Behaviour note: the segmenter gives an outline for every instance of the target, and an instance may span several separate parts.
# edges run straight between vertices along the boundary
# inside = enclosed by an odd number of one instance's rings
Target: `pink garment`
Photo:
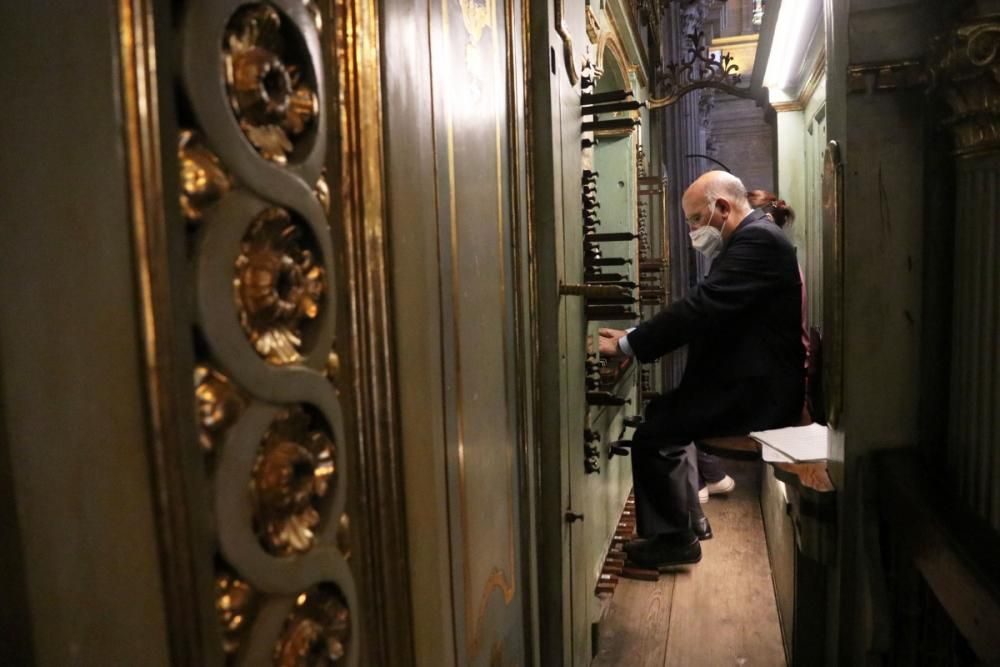
[[[801,335],[805,353],[805,368],[809,369],[810,337],[808,327],[808,319],[807,300],[806,287],[803,273],[801,267],[799,268],[801,287]]]

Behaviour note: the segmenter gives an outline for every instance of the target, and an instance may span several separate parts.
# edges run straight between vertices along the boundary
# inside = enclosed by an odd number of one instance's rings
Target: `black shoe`
[[[702,554],[700,544],[697,537],[690,531],[685,531],[681,533],[659,535],[653,538],[641,541],[628,551],[629,559],[636,565],[642,568],[655,569],[662,571],[673,566],[697,563],[701,560]]]
[[[633,552],[632,551],[638,548],[642,545],[650,541],[651,538],[636,538],[624,543],[623,547],[622,547],[626,554],[629,555]]]
[[[692,530],[700,541],[710,540],[713,536],[712,529],[707,517],[703,516],[692,520]]]

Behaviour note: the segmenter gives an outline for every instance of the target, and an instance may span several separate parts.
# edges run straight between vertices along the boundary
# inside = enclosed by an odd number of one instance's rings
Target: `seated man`
[[[684,449],[694,440],[715,436],[742,435],[750,431],[781,427],[798,423],[803,402],[803,373],[804,351],[800,337],[801,283],[793,246],[763,212],[750,208],[742,181],[727,172],[713,171],[702,175],[684,193],[682,205],[695,249],[714,260],[707,276],[690,294],[628,332],[610,329],[600,329],[600,352],[606,355],[629,354],[646,363],[682,346],[689,345],[686,369],[678,387],[647,405],[645,419],[633,438],[633,478],[639,538],[625,546],[631,560],[639,566],[654,568],[698,562],[702,551],[691,525],[691,508],[698,503],[690,455]]]

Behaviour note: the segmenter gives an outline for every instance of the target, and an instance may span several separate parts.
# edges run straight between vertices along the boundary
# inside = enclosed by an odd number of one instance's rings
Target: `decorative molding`
[[[800,98],[805,105],[810,101],[818,88],[819,84],[826,75],[827,69],[826,57],[819,57],[814,64],[800,94]]]
[[[353,613],[360,609],[354,575],[338,545],[339,526],[358,467],[351,466],[355,437],[348,439],[342,399],[328,375],[340,308],[353,287],[338,271],[345,244],[332,236],[329,216],[349,195],[337,173],[335,206],[323,171],[342,138],[329,130],[334,100],[343,105],[344,94],[327,95],[328,68],[321,38],[324,10],[309,1],[280,0],[242,4],[236,0],[188,0],[181,5],[177,41],[183,46],[179,88],[194,132],[180,136],[181,205],[199,224],[188,226],[190,263],[194,270],[197,422],[214,506],[205,509],[215,520],[216,610],[223,629],[221,649],[234,664],[298,664],[306,658],[357,666],[365,636]],[[343,622],[350,611],[353,621],[346,636]]]
[[[929,91],[943,100],[950,110],[950,115],[939,122],[941,127],[950,130],[954,138],[954,153],[964,157],[1000,152],[1000,47],[1000,20],[995,16],[964,23],[938,37],[932,42],[929,66]]]
[[[829,426],[836,429],[841,422],[844,404],[843,389],[844,355],[844,310],[845,298],[844,279],[844,165],[838,141],[830,141],[825,152],[822,181],[822,215],[824,255],[830,261],[824,281],[829,291],[824,297],[824,317],[825,329],[823,363],[823,389],[826,402],[826,413]]]
[[[598,43],[598,37],[601,32],[600,23],[598,19],[590,5],[586,5],[585,12],[586,32],[591,43],[596,44]]]
[[[645,55],[640,46],[639,55],[641,63],[637,64],[629,57],[622,41],[621,32],[617,22],[612,12],[605,10],[604,14],[609,26],[608,30],[599,37],[598,46],[598,55],[599,63],[603,64],[603,42],[611,39],[618,50],[614,52],[625,70],[624,85],[630,89],[632,84],[627,74],[635,74],[640,87],[647,88],[648,80],[644,65]]]
[[[574,86],[579,82],[579,74],[576,67],[573,43],[569,28],[565,21],[564,14],[564,0],[554,0],[554,9],[555,15],[554,20],[556,31],[559,35],[563,43],[563,47],[564,65],[571,84]]]
[[[622,45],[618,35],[613,29],[601,32],[598,38],[596,60],[594,66],[595,75],[599,78],[606,72],[605,61],[605,51],[610,50],[620,67],[623,89],[631,91],[632,87],[629,74],[634,71],[634,66],[628,58],[627,54]]]
[[[368,665],[414,665],[412,609],[410,590],[396,383],[397,379],[389,303],[387,230],[383,184],[383,138],[379,6],[377,0],[328,0],[333,22],[325,40],[335,65],[340,98],[330,103],[339,136],[339,150],[328,162],[330,177],[340,184],[332,190],[339,193],[332,221],[335,236],[346,245],[344,268],[349,283],[346,324],[337,333],[344,357],[326,365],[342,395],[350,396],[355,432],[351,442],[358,468],[353,492],[355,515],[338,520],[336,535],[342,552],[350,557],[361,578],[364,606],[354,617],[355,644],[363,644]],[[346,537],[355,538],[349,552],[344,550]]]
[[[915,60],[903,60],[899,61],[849,64],[847,75],[847,93],[853,94],[878,92],[917,87],[924,85],[926,78],[925,69],[922,62]]]
[[[826,75],[826,62],[825,58],[819,57],[816,61],[809,75],[798,96],[795,100],[776,102],[770,103],[775,112],[803,111],[811,100],[824,76]]]
[[[202,508],[187,494],[197,480],[198,452],[190,444],[195,440],[193,415],[183,389],[190,386],[177,368],[189,352],[186,342],[175,337],[179,329],[173,289],[175,275],[171,261],[172,235],[168,210],[180,221],[181,213],[170,207],[163,191],[165,165],[175,165],[163,154],[159,79],[157,15],[153,0],[120,0],[116,1],[120,56],[121,98],[128,182],[129,214],[132,237],[143,379],[145,384],[144,408],[147,420],[152,500],[156,524],[166,624],[169,628],[169,663],[193,667],[214,662],[221,651],[213,652],[216,635],[212,631],[211,564],[198,561],[204,546],[198,538],[208,531]],[[196,201],[209,190],[188,190]]]
[[[771,103],[771,106],[775,112],[782,113],[782,112],[803,111],[806,105],[800,100],[796,99],[797,100]]]
[[[638,37],[642,34],[636,21],[636,11],[627,11],[630,5],[626,3],[615,5],[621,8],[628,26],[630,35],[634,36],[633,43],[635,47],[638,62],[631,71],[637,74],[641,81],[641,86],[646,87],[647,73],[652,71],[649,65],[650,58],[645,45]],[[622,33],[618,27],[614,14],[614,7],[607,3],[605,13],[613,29],[619,36],[620,42]],[[642,3],[648,0],[637,0]]]

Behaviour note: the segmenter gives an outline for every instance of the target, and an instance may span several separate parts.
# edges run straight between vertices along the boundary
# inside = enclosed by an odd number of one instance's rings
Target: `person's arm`
[[[628,342],[627,335],[636,328],[632,327],[626,330],[621,330],[606,328],[600,328],[598,332],[599,353],[603,356],[611,357],[616,356],[633,356],[634,354]]]
[[[643,362],[651,361],[690,342],[710,328],[722,325],[751,309],[788,279],[781,260],[781,248],[777,240],[765,230],[752,227],[734,236],[731,243],[705,281],[696,286],[687,297],[672,304],[652,318],[640,324],[628,337],[628,342],[637,359]]]

